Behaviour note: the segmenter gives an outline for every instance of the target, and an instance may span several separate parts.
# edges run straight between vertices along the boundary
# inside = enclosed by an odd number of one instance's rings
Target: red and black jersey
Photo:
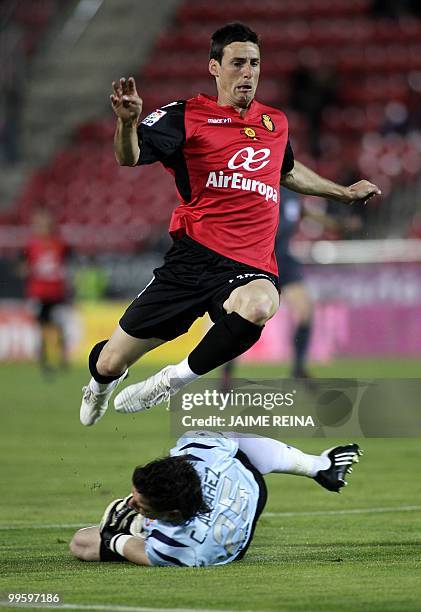
[[[220,106],[214,97],[201,94],[194,98],[169,104],[153,112],[140,123],[138,130],[141,151],[138,164],[148,164],[159,161],[174,175],[180,201],[172,216],[169,232],[175,237],[186,234],[203,245],[227,257],[272,273],[277,274],[274,244],[279,218],[279,192],[280,176],[293,169],[294,159],[288,139],[288,124],[284,113],[254,100],[243,118],[232,106]]]
[[[25,252],[28,269],[27,290],[28,297],[48,302],[59,302],[64,300],[66,296],[66,259],[68,252],[67,247],[60,238],[35,236],[29,240]]]

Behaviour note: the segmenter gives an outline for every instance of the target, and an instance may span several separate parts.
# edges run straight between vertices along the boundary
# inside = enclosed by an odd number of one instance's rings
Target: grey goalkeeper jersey
[[[235,441],[210,432],[195,432],[194,438],[187,434],[178,440],[176,445],[171,451],[171,455],[188,455],[201,479],[204,496],[208,506],[212,509],[210,513],[198,516],[183,524],[177,525],[158,520],[145,519],[143,527],[146,538],[145,545],[148,558],[152,565],[173,566],[196,566],[221,565],[233,561],[246,545],[252,533],[252,528],[259,496],[259,487],[253,475],[235,456],[238,450],[238,445]]]

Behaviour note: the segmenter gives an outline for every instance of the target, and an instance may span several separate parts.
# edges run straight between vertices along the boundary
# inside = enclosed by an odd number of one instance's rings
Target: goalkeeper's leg
[[[238,443],[239,449],[245,453],[253,464],[259,471],[263,475],[273,472],[315,477],[318,471],[326,469],[330,464],[330,460],[324,456],[307,454],[298,449],[276,440],[269,438],[248,435],[240,436],[234,432],[226,434]]]
[[[268,438],[253,436],[239,436],[233,432],[227,435],[238,443],[239,449],[245,453],[253,464],[263,475],[271,472],[293,474],[314,478],[318,484],[331,491],[339,492],[341,488],[347,484],[345,478],[347,473],[351,472],[353,464],[357,462],[362,453],[358,445],[354,443],[335,447],[324,451],[321,455],[312,455],[304,453],[298,449],[276,440]]]

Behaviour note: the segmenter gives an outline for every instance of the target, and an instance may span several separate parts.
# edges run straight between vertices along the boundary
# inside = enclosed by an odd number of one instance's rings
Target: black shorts
[[[165,256],[164,265],[154,270],[154,276],[151,281],[126,310],[119,322],[121,328],[131,336],[144,339],[153,338],[171,340],[187,332],[195,320],[208,312],[214,323],[225,314],[223,304],[235,288],[260,278],[270,280],[278,290],[278,278],[272,274],[225,257],[196,242],[186,235],[175,242]]]
[[[286,286],[293,283],[299,282],[303,282],[304,278],[303,276],[302,265],[296,258],[289,254],[286,252],[278,255],[279,281],[281,289]]]
[[[54,311],[57,307],[64,304],[64,301],[40,301],[35,301],[35,316],[37,321],[41,324],[50,323],[54,321],[54,316],[53,318]]]
[[[255,515],[253,521],[249,539],[248,540],[246,545],[235,558],[234,562],[242,559],[247,551],[252,540],[257,522],[266,504],[268,495],[266,484],[262,475],[256,467],[251,462],[246,454],[239,449],[234,457],[241,462],[244,467],[251,471],[259,487],[259,495]]]

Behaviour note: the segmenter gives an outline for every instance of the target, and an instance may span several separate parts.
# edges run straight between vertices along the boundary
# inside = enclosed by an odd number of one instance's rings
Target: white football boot
[[[137,384],[130,385],[121,391],[114,399],[114,406],[116,411],[120,413],[131,413],[146,410],[161,403],[169,401],[170,397],[176,393],[180,388],[180,384],[173,385],[176,381],[172,378],[170,382],[168,375],[169,371],[173,366],[169,365],[156,374]]]
[[[83,425],[88,426],[96,424],[104,415],[107,410],[109,401],[112,394],[116,388],[128,375],[128,370],[126,370],[122,376],[116,380],[112,382],[106,390],[102,392],[96,392],[91,389],[90,385],[83,387],[83,395],[80,410],[80,421]]]

